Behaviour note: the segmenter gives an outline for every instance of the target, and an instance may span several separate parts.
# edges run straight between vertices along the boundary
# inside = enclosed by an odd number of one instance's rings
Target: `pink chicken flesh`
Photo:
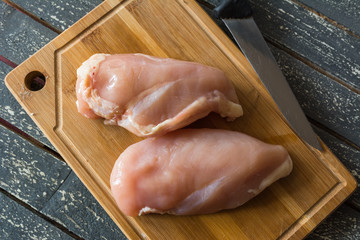
[[[120,209],[127,215],[134,216],[149,213],[166,213],[178,215],[204,214],[217,212],[221,210],[235,208],[245,203],[278,179],[289,175],[292,170],[292,161],[284,147],[277,145],[268,144],[247,135],[238,132],[215,129],[184,129],[172,132],[163,136],[146,139],[130,146],[120,155],[113,168],[110,181],[112,193]]]
[[[95,54],[82,64],[77,71],[76,91],[78,112],[89,118],[95,118],[100,117],[105,118],[105,123],[119,125],[139,136],[148,136],[161,135],[165,133],[185,126],[207,115],[213,111],[230,120],[237,118],[244,113],[239,103],[233,86],[221,70],[196,63],[164,58],[158,58],[141,54],[119,54],[115,55],[101,54]]]

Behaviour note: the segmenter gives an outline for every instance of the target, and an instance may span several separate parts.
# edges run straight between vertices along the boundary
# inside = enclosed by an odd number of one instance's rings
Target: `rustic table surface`
[[[4,85],[4,77],[14,68],[102,2],[101,0],[1,0],[0,5],[0,202],[0,239],[127,239],[112,221],[13,97]],[[360,0],[251,0],[251,4],[254,12],[254,18],[313,127],[317,133],[356,178],[359,183],[360,176]],[[360,239],[360,190],[358,189],[352,196],[316,228],[307,238],[312,239]],[[221,1],[217,0],[199,0],[198,2],[211,16],[213,7]],[[220,27],[224,28],[220,21],[216,20]]]

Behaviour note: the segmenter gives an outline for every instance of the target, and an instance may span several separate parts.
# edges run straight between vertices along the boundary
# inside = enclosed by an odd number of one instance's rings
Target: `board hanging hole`
[[[42,89],[45,85],[46,79],[43,73],[42,73],[38,71],[33,71],[29,73],[28,73],[25,78],[25,85],[28,90],[33,91],[37,91]]]

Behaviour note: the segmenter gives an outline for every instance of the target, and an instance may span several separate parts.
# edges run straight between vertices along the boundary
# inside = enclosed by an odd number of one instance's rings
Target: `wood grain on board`
[[[320,153],[304,144],[289,128],[245,59],[237,49],[194,1],[173,1],[165,5],[154,1],[109,1],[101,5],[9,74],[6,81],[13,94],[26,110],[113,219],[130,238],[168,238],[172,236],[186,239],[192,237],[213,238],[223,236],[241,236],[248,238],[302,237],[309,233],[317,224],[348,196],[355,186],[355,182],[333,154],[325,146],[325,151]],[[294,171],[291,176],[278,182],[260,195],[241,208],[210,215],[181,217],[152,215],[134,218],[125,217],[117,208],[109,191],[109,176],[113,163],[119,154],[128,145],[140,139],[118,127],[103,125],[102,121],[91,121],[78,114],[75,105],[75,72],[77,67],[92,54],[97,52],[114,53],[139,52],[152,55],[196,61],[223,69],[236,86],[239,98],[245,109],[244,117],[230,124],[213,115],[199,122],[199,124],[208,124],[214,127],[227,128],[245,132],[267,142],[282,144],[288,149],[294,161]],[[23,88],[25,76],[31,71],[40,71],[47,77],[45,86],[41,91],[33,92]],[[274,222],[273,217],[278,217],[279,221]],[[310,187],[315,190],[308,191]]]

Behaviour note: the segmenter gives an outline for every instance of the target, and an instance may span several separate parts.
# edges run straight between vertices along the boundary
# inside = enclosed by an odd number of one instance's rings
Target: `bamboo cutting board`
[[[145,0],[107,0],[11,72],[6,78],[6,84],[12,93],[124,233],[132,239],[297,239],[306,236],[313,228],[350,195],[355,188],[355,180],[323,143],[324,151],[319,151],[310,147],[295,135],[282,116],[276,106],[247,61],[236,47],[198,5],[192,0],[163,0],[159,1]],[[93,54],[100,53],[133,53],[137,52],[162,57],[167,57],[198,62],[222,69],[235,85],[240,102],[244,109],[244,116],[230,123],[213,114],[193,124],[193,127],[209,127],[230,129],[243,132],[269,143],[281,144],[287,148],[294,162],[294,169],[291,175],[277,182],[255,198],[239,208],[214,214],[194,216],[149,215],[134,218],[123,215],[118,209],[111,195],[109,187],[109,178],[113,164],[119,155],[126,147],[140,139],[120,127],[104,125],[102,120],[88,120],[77,112],[75,91],[76,69]],[[41,90],[33,91],[29,87],[33,78],[43,74],[46,79],[45,85]]]

